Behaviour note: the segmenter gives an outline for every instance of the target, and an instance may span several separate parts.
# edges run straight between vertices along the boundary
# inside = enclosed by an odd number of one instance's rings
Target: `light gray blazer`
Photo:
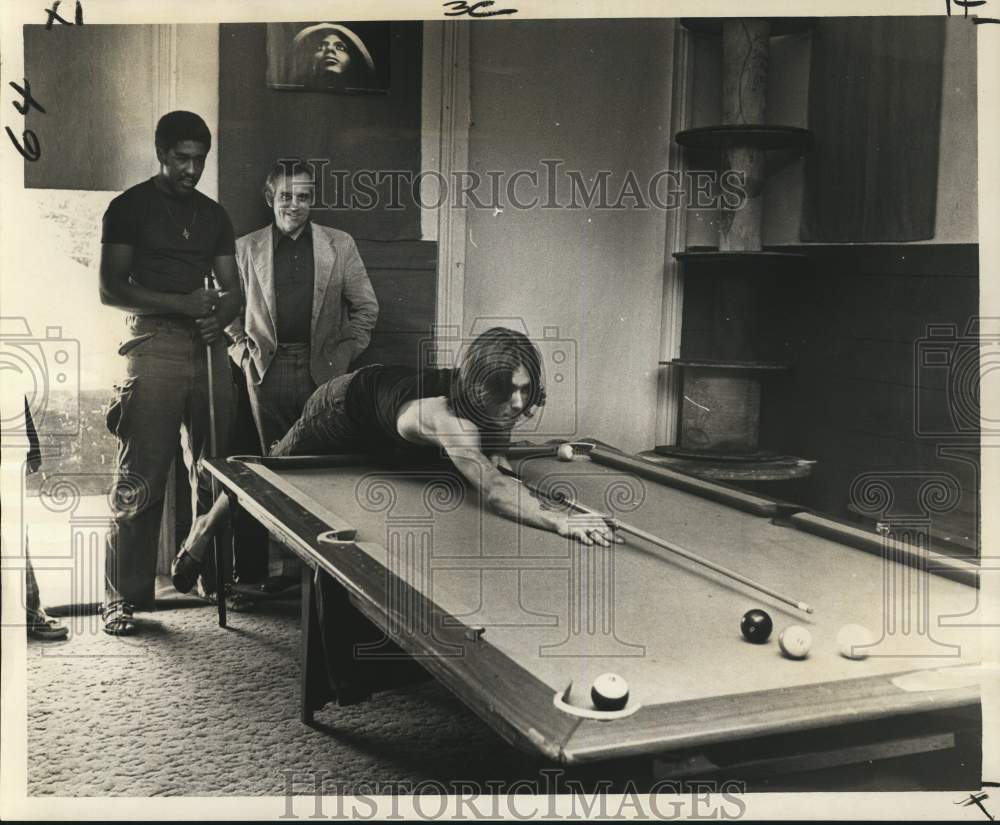
[[[312,223],[314,263],[314,289],[310,336],[311,359],[310,371],[317,386],[347,372],[351,361],[367,348],[378,316],[378,304],[364,265],[352,236],[342,231]],[[234,361],[243,367],[249,379],[259,384],[271,363],[276,349],[276,305],[274,281],[272,227],[268,225],[236,240],[236,257],[245,303],[245,312],[225,329],[234,343],[228,349]]]

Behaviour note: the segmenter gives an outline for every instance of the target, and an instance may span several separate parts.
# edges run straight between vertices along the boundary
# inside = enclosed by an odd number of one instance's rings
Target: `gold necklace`
[[[155,186],[163,201],[164,206],[171,221],[177,228],[181,230],[181,234],[185,241],[189,240],[197,219],[197,200],[192,192],[193,213],[190,227],[184,226],[177,221],[170,209],[168,200],[158,186]]]

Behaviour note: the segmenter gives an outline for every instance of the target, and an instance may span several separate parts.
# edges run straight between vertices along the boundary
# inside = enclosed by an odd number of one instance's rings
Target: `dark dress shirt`
[[[272,224],[273,250],[273,267],[277,315],[276,322],[277,339],[279,344],[296,343],[309,343],[310,339],[314,285],[314,260],[311,223],[307,222],[296,239],[282,233],[276,226]]]

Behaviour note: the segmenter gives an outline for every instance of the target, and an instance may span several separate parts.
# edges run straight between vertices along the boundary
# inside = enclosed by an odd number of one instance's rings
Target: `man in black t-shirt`
[[[127,311],[128,337],[119,351],[125,358],[125,376],[108,411],[107,425],[119,440],[118,463],[113,496],[113,520],[107,543],[104,631],[117,636],[135,632],[134,610],[152,609],[159,532],[166,479],[180,437],[191,481],[193,512],[203,512],[211,503],[208,481],[196,469],[208,446],[209,416],[206,346],[210,347],[214,371],[218,450],[224,451],[234,407],[234,395],[222,329],[241,312],[242,301],[234,255],[234,234],[228,215],[219,204],[195,190],[211,146],[211,135],[204,121],[192,112],[176,111],[163,116],[156,127],[155,144],[160,170],[156,176],[127,190],[112,201],[104,215],[100,272],[101,303]],[[214,273],[219,289],[205,289],[205,278]]]

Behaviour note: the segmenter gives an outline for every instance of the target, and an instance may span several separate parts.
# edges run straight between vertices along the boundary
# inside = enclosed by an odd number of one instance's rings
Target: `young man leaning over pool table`
[[[459,471],[479,491],[487,505],[500,515],[589,544],[609,545],[615,538],[604,520],[544,508],[537,498],[522,493],[517,482],[499,471],[498,466],[510,469],[504,456],[512,428],[545,402],[540,353],[527,337],[516,331],[496,326],[482,333],[469,346],[458,369],[417,370],[412,367],[372,365],[324,383],[308,400],[299,419],[271,449],[271,456],[330,454],[350,452],[443,452]]]
[[[525,335],[498,326],[482,333],[470,344],[457,370],[374,365],[328,380],[309,397],[298,420],[270,450],[270,456],[317,455],[344,453],[391,453],[407,458],[423,454],[437,458],[442,450],[465,479],[478,490],[487,506],[505,517],[569,537],[587,545],[609,546],[616,539],[603,519],[544,507],[539,500],[521,491],[519,484],[497,468],[511,469],[504,455],[513,426],[521,419],[530,417],[545,400],[539,351]],[[211,519],[201,518],[174,562],[171,573],[176,588],[185,593],[194,586],[214,528]],[[225,508],[216,506],[213,513],[225,513]]]

